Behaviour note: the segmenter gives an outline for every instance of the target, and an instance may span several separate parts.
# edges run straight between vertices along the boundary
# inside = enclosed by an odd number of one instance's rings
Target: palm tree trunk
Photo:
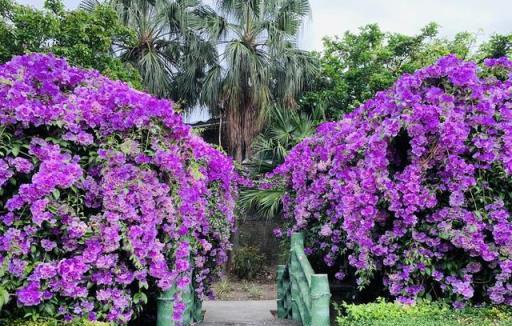
[[[242,113],[240,110],[234,109],[229,109],[227,112],[226,121],[226,125],[227,147],[228,151],[231,155],[236,161],[241,162],[244,158],[242,149],[243,141],[242,133],[243,125],[241,124],[242,118],[241,120]]]
[[[243,108],[229,109],[226,118],[226,128],[227,144],[228,151],[236,161],[241,162],[245,159],[249,158],[251,154],[251,148],[254,138],[258,135],[261,130],[261,121],[258,110],[252,105],[248,104]]]
[[[261,120],[260,113],[253,104],[248,104],[245,112],[243,134],[243,150],[244,158],[249,158],[252,154],[252,145],[253,141],[257,135],[261,132],[261,124],[262,126]]]
[[[230,108],[227,110],[226,123],[226,132],[228,143],[228,150],[236,161],[241,162],[250,156],[252,142],[255,137],[261,130],[261,126],[259,113],[253,104],[248,104],[238,108]],[[240,247],[240,240],[239,225],[236,225],[236,229],[231,235],[232,250],[228,256],[228,261],[226,267],[227,271],[230,271],[233,267],[234,251]],[[249,101],[244,101],[245,103],[249,103]]]

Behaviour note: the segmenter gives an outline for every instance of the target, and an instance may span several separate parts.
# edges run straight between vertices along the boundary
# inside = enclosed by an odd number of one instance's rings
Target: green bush
[[[234,256],[232,272],[241,279],[251,279],[255,278],[263,265],[264,257],[261,253],[258,248],[250,246],[244,246],[234,251]]]
[[[512,309],[509,307],[477,307],[466,308],[462,310],[453,310],[447,304],[437,303],[421,302],[411,306],[407,306],[395,303],[386,302],[382,300],[377,301],[379,302],[361,305],[349,304],[343,304],[338,307],[339,314],[336,320],[338,326],[437,326],[441,325],[446,326],[456,326],[460,325],[471,326],[501,326],[512,325]]]
[[[66,323],[60,320],[44,318],[45,319],[29,320],[25,319],[7,320],[0,320],[0,325],[19,326],[59,326],[63,325],[70,326],[108,326],[112,324],[102,322],[90,321],[83,319],[77,319],[73,321],[67,322]]]

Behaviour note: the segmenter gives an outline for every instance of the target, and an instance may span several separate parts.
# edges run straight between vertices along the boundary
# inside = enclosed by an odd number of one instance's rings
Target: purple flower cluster
[[[193,283],[198,297],[210,295],[210,282],[226,259],[230,247],[229,236],[234,224],[234,205],[239,178],[230,159],[192,134],[170,103],[132,89],[123,83],[109,80],[96,72],[69,67],[66,61],[50,55],[33,54],[17,57],[0,67],[0,252],[0,258],[7,271],[0,278],[4,287],[15,295],[20,306],[40,306],[59,302],[60,306],[54,308],[65,320],[77,316],[124,323],[131,319],[137,303],[132,300],[136,292],[167,290],[175,284],[178,288],[174,318],[180,320],[182,310],[181,290]]]
[[[512,304],[512,199],[512,62],[505,58],[487,60],[482,67],[460,60],[454,56],[446,56],[431,66],[400,78],[391,89],[379,93],[341,121],[321,124],[314,136],[305,140],[293,149],[284,163],[268,176],[285,182],[287,192],[282,199],[286,218],[290,224],[290,231],[306,231],[313,251],[321,255],[328,266],[340,266],[336,278],[344,279],[350,274],[361,288],[379,274],[390,294],[403,302],[413,302],[417,297],[429,294],[450,298],[460,306],[464,302],[484,301],[499,304]]]

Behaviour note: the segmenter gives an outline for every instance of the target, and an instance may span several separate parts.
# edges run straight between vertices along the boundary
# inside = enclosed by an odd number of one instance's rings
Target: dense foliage
[[[321,254],[326,265],[338,267],[337,278],[351,280],[353,276],[361,289],[376,279],[381,280],[391,296],[396,297],[402,302],[411,302],[420,296],[441,296],[449,298],[458,308],[468,301],[512,304],[512,196],[512,137],[512,97],[510,91],[512,84],[512,62],[507,59],[487,59],[483,68],[450,55],[441,59],[436,64],[400,78],[389,90],[381,92],[338,122],[321,124],[314,136],[305,140],[293,149],[284,163],[273,172],[275,178],[283,178],[288,191],[283,198],[284,211],[292,230],[306,230],[311,244],[309,250]]]
[[[275,1],[267,1],[221,0],[207,16],[203,24],[204,29],[218,45],[219,52],[215,64],[208,68],[201,92],[201,102],[214,112],[223,114],[226,122],[226,146],[232,156],[238,161],[249,159],[251,155],[251,144],[262,128],[266,117],[265,112],[271,104],[283,105],[289,108],[296,106],[296,98],[302,91],[306,83],[317,70],[315,57],[297,47],[298,36],[303,21],[310,13],[309,0]]]
[[[374,303],[361,305],[349,304],[343,304],[339,307],[340,313],[337,318],[337,325],[342,326],[434,326],[442,325],[447,326],[457,326],[461,325],[472,326],[503,326],[512,324],[512,311],[507,307],[490,307],[468,308],[461,310],[454,310],[444,304],[438,303],[421,302],[413,306],[387,302],[381,300]]]
[[[145,89],[156,96],[171,98],[177,101],[181,107],[192,107],[196,105],[202,81],[205,76],[205,70],[210,66],[215,63],[217,56],[216,44],[203,34],[200,27],[206,13],[210,10],[208,6],[197,0],[178,1],[162,0],[112,0],[107,2],[95,0],[81,0],[81,7],[93,12],[106,3],[116,12],[121,20],[135,35],[134,42],[124,42],[120,44],[118,53],[123,61],[135,66],[142,77]]]
[[[357,33],[347,32],[338,37],[324,39],[324,49],[320,57],[320,76],[314,80],[312,88],[301,100],[301,104],[304,109],[310,111],[317,106],[323,106],[329,120],[337,120],[346,112],[350,112],[368,99],[372,98],[376,92],[389,88],[403,73],[411,73],[420,68],[435,63],[440,57],[450,54],[456,54],[459,58],[472,60],[480,62],[485,58],[494,58],[512,55],[512,35],[494,35],[486,42],[478,44],[476,35],[466,32],[457,33],[453,38],[446,39],[439,36],[439,28],[437,24],[431,23],[426,26],[416,35],[409,35],[382,31],[378,25],[372,24],[361,27]]]
[[[234,257],[232,267],[232,273],[240,279],[248,279],[246,280],[254,279],[258,274],[262,272],[262,267],[264,264],[264,257],[258,248],[253,246],[243,246],[234,250]]]
[[[198,296],[210,295],[209,285],[217,266],[225,262],[233,222],[234,194],[238,178],[229,159],[194,135],[172,108],[171,103],[132,89],[128,85],[102,77],[99,73],[70,67],[66,62],[51,55],[34,54],[17,57],[0,67],[0,128],[0,286],[16,298],[1,312],[20,313],[26,315],[55,315],[68,319],[75,317],[122,322],[129,320],[151,291],[166,290],[176,283],[179,290],[193,282]],[[176,319],[180,319],[184,306],[178,289],[174,313]]]
[[[99,5],[90,11],[80,10],[66,11],[61,0],[46,0],[44,9],[36,9],[32,7],[18,4],[12,0],[0,0],[0,63],[4,63],[10,60],[13,56],[35,52],[50,52],[66,58],[71,65],[89,68],[93,68],[112,79],[119,79],[129,83],[134,87],[138,88],[142,87],[140,75],[134,68],[123,63],[114,53],[114,47],[122,45],[127,46],[133,43],[135,38],[134,33],[123,25],[113,9],[105,5]]]
[[[389,87],[404,73],[409,73],[433,63],[443,56],[453,53],[462,58],[477,57],[479,62],[482,58],[509,55],[512,42],[512,38],[505,35],[495,35],[487,42],[478,46],[474,45],[476,37],[472,34],[465,32],[458,33],[451,39],[438,38],[438,25],[432,23],[426,26],[416,35],[383,32],[376,23],[361,27],[358,33],[346,32],[343,36],[324,39],[324,50],[319,59],[320,72],[308,85],[307,90],[299,101],[301,109],[291,112],[285,109],[270,110],[266,127],[253,144],[253,154],[250,167],[253,173],[268,172],[283,162],[288,152],[304,138],[311,136],[316,128],[321,122],[337,120],[343,114],[351,111],[380,91]],[[280,210],[279,199],[280,189],[253,189],[241,191],[242,206],[255,206],[262,214],[278,216]],[[478,51],[471,50],[478,47]]]
[[[250,214],[255,209],[260,216],[269,219],[273,218],[279,215],[281,208],[280,199],[284,193],[283,187],[270,187],[266,186],[258,187],[257,185],[261,179],[261,175],[271,171],[284,162],[285,158],[291,149],[305,138],[313,135],[318,124],[325,121],[325,116],[321,108],[315,107],[311,115],[298,110],[291,110],[288,108],[276,107],[269,110],[268,126],[264,129],[262,133],[256,137],[252,146],[253,154],[251,158],[246,165],[248,168],[248,173],[255,181],[250,187],[241,189],[238,203],[240,208],[246,213]]]
[[[5,323],[5,325],[14,326],[62,326],[63,324],[61,320],[50,318],[38,318],[40,319],[33,320],[29,319],[1,320],[0,321]],[[68,326],[110,326],[111,324],[106,322],[90,321],[86,319],[76,319],[65,324]]]

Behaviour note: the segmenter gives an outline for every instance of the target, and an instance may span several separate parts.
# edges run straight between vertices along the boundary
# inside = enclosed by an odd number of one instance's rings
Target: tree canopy
[[[311,112],[313,106],[324,106],[327,116],[331,119],[339,118],[343,113],[351,111],[370,98],[378,91],[388,88],[404,73],[411,73],[420,68],[432,64],[441,57],[450,54],[454,54],[461,59],[470,59],[480,63],[486,58],[497,58],[512,55],[512,34],[507,35],[493,34],[487,42],[479,43],[476,35],[468,32],[459,32],[452,39],[439,37],[439,26],[435,23],[429,23],[416,35],[409,35],[385,32],[376,24],[372,24],[361,27],[358,33],[346,32],[342,37],[324,38],[324,49],[322,54],[317,54],[320,58],[320,73],[314,83],[313,89],[304,96],[301,101],[302,107]]]
[[[35,52],[50,52],[66,58],[71,64],[86,68],[93,68],[112,78],[123,80],[138,88],[142,87],[139,73],[132,67],[124,63],[114,53],[115,48],[122,44],[130,44],[134,42],[135,36],[131,30],[123,25],[117,14],[111,7],[104,5],[99,5],[91,11],[81,10],[66,11],[61,0],[47,0],[43,9],[36,9],[32,7],[18,4],[12,0],[0,0],[0,62],[6,62],[16,55]]]
[[[475,43],[475,35],[464,32],[458,34],[451,40],[438,38],[439,28],[437,24],[432,23],[422,28],[419,34],[413,36],[397,33],[386,33],[376,24],[372,24],[361,27],[358,33],[346,32],[342,37],[324,38],[324,50],[320,57],[320,65],[321,73],[316,81],[314,89],[302,99],[303,106],[310,110],[312,106],[324,105],[328,116],[334,118],[352,110],[379,91],[387,88],[400,76],[405,73],[411,73],[421,67],[435,62],[439,57],[452,53],[461,58],[467,58],[471,52],[472,47]]]
[[[201,94],[201,101],[211,109],[220,111],[226,116],[228,148],[233,156],[240,161],[250,156],[252,142],[261,129],[264,118],[264,111],[274,104],[279,104],[289,107],[296,106],[296,97],[302,90],[305,82],[317,67],[312,56],[297,47],[297,36],[303,20],[311,12],[308,0],[258,1],[225,0],[218,2],[216,9],[207,13],[203,28],[206,33],[215,39],[220,51],[216,63],[208,70]]]
[[[95,0],[84,0],[80,6],[88,10],[94,10],[100,3],[107,4],[116,11],[124,24],[135,33],[135,42],[121,44],[119,53],[123,61],[127,62],[136,67],[142,77],[145,88],[156,96],[171,98],[186,108],[197,104],[202,82],[205,76],[205,69],[215,63],[217,53],[215,42],[210,42],[208,36],[201,32],[201,23],[210,8],[198,0],[171,1],[167,0],[113,0],[102,2]]]

